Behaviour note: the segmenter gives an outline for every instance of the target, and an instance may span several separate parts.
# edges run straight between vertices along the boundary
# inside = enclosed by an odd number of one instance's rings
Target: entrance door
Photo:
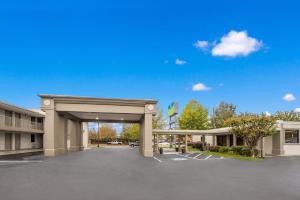
[[[10,133],[5,133],[5,150],[12,150],[12,134]]]
[[[15,134],[15,150],[20,150],[20,146],[21,142],[20,139],[21,141],[21,135],[19,134]]]

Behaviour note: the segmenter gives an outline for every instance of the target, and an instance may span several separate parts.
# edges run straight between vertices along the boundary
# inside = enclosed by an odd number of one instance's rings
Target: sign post
[[[169,129],[172,130],[176,129],[177,127],[177,122],[178,108],[178,104],[177,102],[173,102],[168,106],[168,110],[169,124]],[[175,145],[176,148],[176,137],[174,134],[173,138],[173,142]],[[171,137],[172,139],[172,136]]]

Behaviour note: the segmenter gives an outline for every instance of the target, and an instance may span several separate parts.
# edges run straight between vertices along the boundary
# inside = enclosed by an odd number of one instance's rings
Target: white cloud
[[[178,65],[183,65],[187,63],[186,61],[182,60],[181,60],[177,58],[175,61],[175,64]]]
[[[194,85],[193,84],[192,90],[195,91],[207,91],[211,89],[211,88],[206,86],[206,85],[202,83],[198,83]]]
[[[242,56],[246,56],[253,52],[257,51],[263,46],[263,42],[249,36],[248,35],[247,31],[242,31],[238,32],[233,30],[228,33],[228,34],[223,36],[221,39],[220,43],[217,43],[213,48],[211,52],[213,56],[224,56],[231,57]]]
[[[289,94],[284,95],[282,99],[288,102],[290,102],[296,100],[296,97],[291,93],[287,93]]]
[[[295,108],[294,111],[295,112],[300,113],[300,106],[299,108]]]
[[[269,111],[265,111],[265,115],[267,116],[271,116],[270,112]]]
[[[197,41],[193,44],[196,48],[203,50],[208,50],[209,44],[209,42],[207,41],[202,40],[202,41],[199,40]]]

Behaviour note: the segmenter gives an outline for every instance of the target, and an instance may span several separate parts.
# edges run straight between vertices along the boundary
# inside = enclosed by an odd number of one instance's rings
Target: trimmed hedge
[[[224,146],[211,146],[207,149],[212,152],[228,153],[232,153],[244,156],[249,156],[249,157],[251,156],[251,152],[250,148],[249,148],[245,146],[228,147]],[[259,155],[258,154],[258,150],[255,149],[255,156]]]

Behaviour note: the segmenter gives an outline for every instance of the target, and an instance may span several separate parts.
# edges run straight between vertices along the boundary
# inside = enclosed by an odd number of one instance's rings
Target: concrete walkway
[[[27,149],[25,150],[14,150],[4,151],[0,151],[0,157],[3,156],[14,155],[21,154],[36,153],[41,152],[39,153],[43,152],[43,149]]]
[[[180,200],[184,199],[195,200],[203,199],[208,200],[214,200],[218,199],[227,200],[237,199],[248,200],[258,199],[263,200],[300,200],[300,175],[299,171],[300,157],[291,157],[287,158],[281,157],[273,158],[262,161],[240,161],[231,159],[213,160],[203,162],[193,159],[189,159],[185,161],[171,161],[159,162],[152,158],[144,158],[138,152],[138,148],[131,149],[127,148],[103,148],[79,152],[53,158],[47,159],[39,163],[16,164],[12,165],[0,166],[0,188],[1,200],[52,200],[56,199],[73,200],[80,200],[84,199],[93,200],[115,200],[119,199],[126,200]]]

